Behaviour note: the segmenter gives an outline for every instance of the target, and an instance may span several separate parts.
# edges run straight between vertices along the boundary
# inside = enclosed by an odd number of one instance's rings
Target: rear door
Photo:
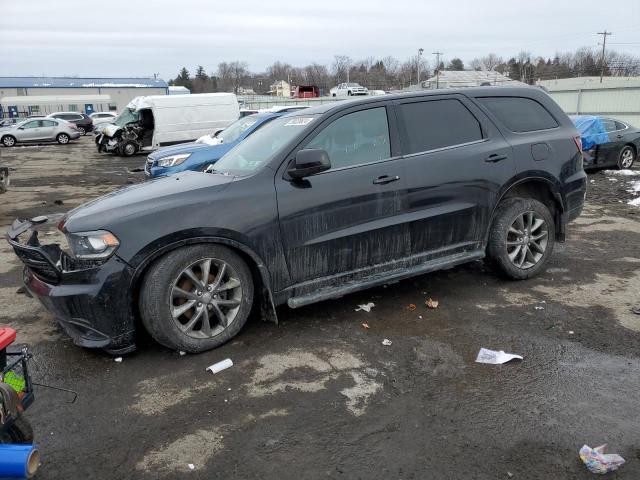
[[[54,120],[40,120],[41,125],[39,135],[40,135],[40,139],[45,140],[51,140],[55,138],[55,135],[58,124],[58,122]]]
[[[410,218],[411,251],[416,263],[447,255],[471,251],[481,247],[492,210],[501,186],[516,173],[512,149],[497,129],[474,103],[462,94],[430,96],[397,101],[396,105],[405,166],[407,175],[407,213]]]
[[[617,163],[620,151],[625,144],[624,131],[626,125],[609,118],[604,118],[602,119],[605,130],[609,136],[609,142],[598,147],[598,163],[601,163],[605,165],[612,165]]]
[[[398,223],[405,192],[405,174],[399,158],[399,148],[392,109],[384,103],[351,108],[339,113],[321,125],[300,148],[318,148],[327,151],[332,165],[331,169],[299,181],[292,181],[280,174],[276,178],[279,215],[285,253],[292,281],[298,283],[329,276],[352,272],[353,278],[366,276],[382,264],[408,255],[409,243],[407,225]],[[294,151],[288,163],[296,156]]]

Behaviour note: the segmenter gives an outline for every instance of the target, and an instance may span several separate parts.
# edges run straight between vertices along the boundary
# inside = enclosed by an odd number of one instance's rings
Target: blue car
[[[162,148],[150,154],[147,158],[144,169],[146,177],[151,178],[169,175],[188,170],[200,171],[215,162],[235,146],[257,130],[272,120],[288,113],[286,110],[277,112],[261,113],[242,117],[225,129],[219,132],[210,139],[212,144],[193,142]]]

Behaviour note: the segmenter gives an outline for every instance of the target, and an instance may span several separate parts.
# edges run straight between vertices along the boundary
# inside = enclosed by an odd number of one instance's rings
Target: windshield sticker
[[[313,117],[294,117],[284,124],[284,126],[303,126],[309,124],[313,119]]]

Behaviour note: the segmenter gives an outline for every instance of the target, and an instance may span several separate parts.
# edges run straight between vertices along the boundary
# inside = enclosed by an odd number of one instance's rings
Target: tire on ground
[[[555,241],[555,222],[547,206],[537,200],[529,198],[520,198],[516,197],[503,200],[498,207],[492,223],[487,246],[487,253],[489,258],[507,277],[517,280],[529,279],[537,275],[544,267],[548,259],[552,254]],[[508,231],[518,215],[528,211],[533,211],[544,219],[547,225],[548,235],[546,249],[541,259],[532,267],[523,269],[513,264],[507,254],[507,239]]]
[[[159,343],[169,348],[194,353],[201,352],[215,348],[227,342],[239,332],[246,322],[252,309],[254,284],[250,269],[241,257],[228,247],[215,244],[202,244],[180,248],[170,252],[155,261],[144,277],[140,292],[139,307],[143,324],[151,336]],[[174,282],[184,269],[197,261],[206,258],[214,258],[224,261],[233,268],[238,275],[242,288],[242,298],[240,306],[234,319],[224,330],[211,338],[199,339],[187,335],[178,328],[171,314],[171,292]]]

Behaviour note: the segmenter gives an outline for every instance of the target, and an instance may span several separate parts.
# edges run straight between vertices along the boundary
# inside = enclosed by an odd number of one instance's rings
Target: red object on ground
[[[4,350],[8,346],[14,342],[16,338],[16,332],[14,329],[7,327],[0,327],[0,350]]]
[[[313,85],[300,85],[302,86],[297,86],[295,90],[292,95],[292,98],[316,98],[320,96],[318,87]]]

